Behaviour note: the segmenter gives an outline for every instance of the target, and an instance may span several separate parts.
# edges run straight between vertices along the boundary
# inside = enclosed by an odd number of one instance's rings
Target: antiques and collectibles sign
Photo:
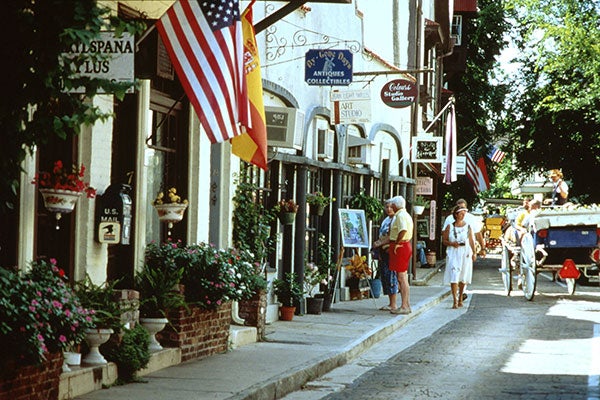
[[[305,56],[305,80],[308,85],[321,86],[348,86],[352,81],[352,74],[353,56],[350,50],[318,49],[308,50]]]

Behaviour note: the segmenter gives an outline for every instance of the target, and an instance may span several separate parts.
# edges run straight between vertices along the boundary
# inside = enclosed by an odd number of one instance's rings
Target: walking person
[[[410,288],[408,280],[408,270],[412,256],[412,248],[411,243],[414,225],[412,218],[405,209],[406,205],[405,199],[401,196],[395,196],[390,201],[395,213],[390,229],[389,265],[391,271],[396,273],[401,297],[401,307],[389,310],[393,314],[400,314],[405,315],[411,313],[410,302]]]
[[[467,212],[464,219],[467,224],[470,225],[475,240],[479,245],[479,250],[478,254],[481,258],[486,256],[486,248],[485,243],[482,232],[483,227],[483,223],[476,216],[469,212]],[[455,221],[454,216],[451,214],[446,217],[443,224],[442,231],[444,231],[447,226]],[[467,200],[461,198],[456,201],[455,205],[468,210]]]
[[[466,289],[467,285],[471,283],[472,278],[473,264],[477,256],[475,252],[475,243],[472,232],[471,226],[465,222],[465,216],[468,210],[460,206],[455,206],[452,211],[454,222],[446,226],[443,232],[442,238],[442,242],[446,247],[446,267],[444,277],[444,284],[450,284],[453,300],[453,310],[463,306],[463,294]]]
[[[397,308],[396,299],[398,291],[398,280],[395,272],[390,271],[389,266],[389,255],[388,250],[390,246],[390,231],[391,223],[394,217],[395,211],[391,203],[391,199],[385,201],[385,207],[386,217],[382,222],[380,226],[378,240],[373,244],[373,248],[378,252],[378,257],[379,261],[378,265],[381,276],[383,290],[383,294],[388,296],[389,300],[389,304],[380,308],[380,310],[385,310],[390,311]]]

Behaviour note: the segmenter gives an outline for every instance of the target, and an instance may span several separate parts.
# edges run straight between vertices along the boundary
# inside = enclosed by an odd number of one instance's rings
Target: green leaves
[[[90,43],[102,30],[115,29],[119,32],[140,33],[146,26],[140,22],[123,21],[115,17],[109,17],[110,10],[98,6],[96,1],[85,0],[74,2],[70,0],[14,0],[4,10],[4,22],[0,27],[0,35],[11,39],[4,41],[3,52],[11,57],[11,68],[0,77],[1,83],[6,92],[11,94],[0,101],[0,129],[5,139],[0,149],[0,199],[0,215],[14,208],[17,196],[13,187],[21,171],[19,167],[25,156],[24,148],[31,148],[36,145],[40,148],[55,139],[63,139],[78,133],[82,125],[89,125],[109,115],[101,111],[90,102],[83,99],[81,95],[65,93],[62,87],[86,87],[86,96],[95,96],[101,86],[108,93],[114,93],[118,99],[123,99],[127,85],[117,84],[104,80],[83,78],[70,79],[70,65],[60,62],[61,54],[76,42]],[[33,118],[28,117],[32,110]]]

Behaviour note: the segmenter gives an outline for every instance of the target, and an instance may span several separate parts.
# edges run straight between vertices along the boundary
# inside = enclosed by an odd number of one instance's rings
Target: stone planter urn
[[[86,364],[107,364],[107,361],[104,357],[99,351],[99,347],[110,339],[111,334],[113,333],[113,329],[86,329],[85,334],[85,339],[90,349],[89,353],[85,357],[82,362]]]
[[[162,331],[165,327],[169,320],[165,318],[140,318],[139,320],[141,325],[149,332],[150,339],[149,348],[149,352],[154,352],[162,350],[163,348],[157,339],[156,334]]]

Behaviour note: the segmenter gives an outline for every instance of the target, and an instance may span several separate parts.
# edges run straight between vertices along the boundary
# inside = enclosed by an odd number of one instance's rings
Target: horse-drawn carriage
[[[566,281],[568,293],[574,295],[577,278],[588,280],[597,279],[600,265],[600,207],[595,205],[583,207],[579,206],[568,208],[563,207],[545,208],[531,219],[530,232],[520,235],[517,240],[511,239],[510,233],[502,236],[502,262],[500,270],[506,294],[510,295],[513,288],[515,278],[522,287],[524,295],[527,300],[532,300],[535,294],[537,274],[544,271],[552,272],[554,279],[557,275]]]

